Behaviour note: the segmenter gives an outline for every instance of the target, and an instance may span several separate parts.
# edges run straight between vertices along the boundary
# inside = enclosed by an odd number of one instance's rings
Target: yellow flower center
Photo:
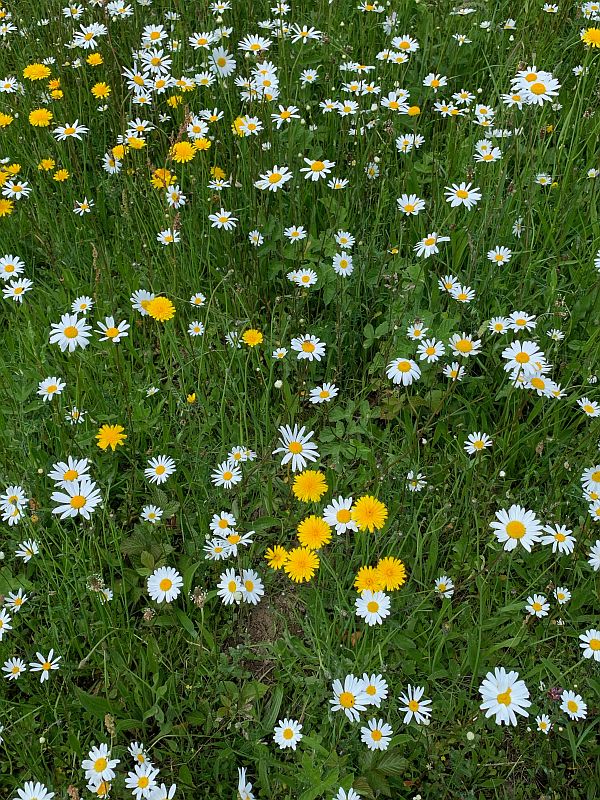
[[[340,705],[344,708],[353,708],[355,704],[355,697],[353,693],[345,691],[340,694],[339,701]]]
[[[410,362],[404,360],[399,362],[397,366],[397,370],[400,372],[405,373],[409,372],[411,368]]]
[[[288,740],[288,741],[292,739],[294,735],[294,733],[292,729],[288,727],[289,728],[285,728],[282,734],[284,739]]]
[[[379,603],[375,601],[372,600],[367,603],[367,609],[370,613],[374,613],[378,611],[379,609]]]
[[[594,638],[589,640],[589,647],[594,651],[599,651],[600,649],[600,639]]]
[[[71,339],[76,338],[78,334],[78,328],[72,325],[68,326],[64,329],[63,333],[66,338]]]
[[[70,501],[70,505],[75,509],[79,509],[86,505],[86,498],[82,495],[74,495]]]
[[[71,481],[77,479],[79,474],[77,470],[73,469],[69,469],[64,473],[63,478],[66,481]]]
[[[170,590],[173,584],[171,579],[167,578],[163,578],[159,583],[159,587],[161,591],[166,592]]]
[[[511,688],[509,687],[506,691],[497,695],[497,702],[508,707],[511,703]]]
[[[282,174],[277,172],[274,172],[269,176],[268,181],[271,184],[275,184],[279,182],[282,178]]]
[[[515,539],[520,539],[526,534],[526,529],[525,525],[521,522],[517,520],[514,520],[509,522],[506,526],[506,532],[510,538]]]
[[[106,768],[108,764],[107,759],[102,756],[95,761],[94,766],[95,771],[99,773],[103,772]]]
[[[383,735],[380,730],[376,729],[371,732],[371,736],[372,740],[377,742],[381,740],[383,736]]]
[[[225,481],[229,481],[232,479],[233,475],[234,474],[230,471],[228,470],[224,472],[222,477]]]
[[[569,700],[567,703],[567,707],[570,712],[575,713],[578,711],[578,704],[573,700]]]
[[[325,167],[325,166],[324,162],[320,161],[317,160],[312,163],[310,169],[314,172],[321,172]]]
[[[159,464],[155,469],[155,474],[157,475],[161,475],[165,473],[166,469],[165,465]]]
[[[547,90],[545,84],[540,82],[536,82],[530,87],[530,91],[536,95],[541,95],[545,94]]]
[[[419,709],[419,702],[413,699],[414,700],[410,700],[408,704],[408,708],[413,712],[417,712]]]
[[[456,196],[461,199],[465,199],[468,198],[468,193],[466,190],[460,189],[456,191]]]

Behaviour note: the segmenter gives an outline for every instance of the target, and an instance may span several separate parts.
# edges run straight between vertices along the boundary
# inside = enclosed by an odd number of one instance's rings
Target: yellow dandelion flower
[[[145,309],[152,318],[158,321],[163,322],[170,320],[175,314],[175,308],[172,302],[168,298],[159,295],[146,303]]]
[[[249,347],[254,347],[259,344],[263,343],[263,334],[259,331],[255,329],[249,329],[244,332],[241,338]]]
[[[278,544],[273,547],[268,549],[265,553],[265,558],[270,568],[277,570],[281,569],[287,561],[288,557],[288,553],[286,549]]]
[[[353,585],[359,593],[367,590],[372,592],[384,590],[384,582],[376,567],[369,566],[365,566],[360,568],[357,574]]]
[[[352,514],[352,518],[357,524],[360,530],[367,530],[370,532],[381,529],[385,524],[388,514],[386,506],[380,501],[374,497],[370,496],[363,496],[356,501],[353,507]]]
[[[158,168],[154,171],[151,180],[153,187],[157,189],[163,189],[176,182],[176,177],[167,169]]]
[[[211,148],[212,142],[208,139],[204,137],[195,140],[193,147],[197,151],[205,151]]]
[[[106,450],[109,446],[114,451],[118,445],[123,445],[124,441],[127,437],[122,426],[118,425],[108,425],[106,424],[101,427],[95,437],[98,439],[97,446],[104,450]]]
[[[581,39],[584,44],[589,47],[596,48],[600,48],[600,28],[592,27],[587,29],[586,29],[581,32]]]
[[[47,127],[53,119],[53,115],[52,112],[45,108],[39,108],[30,112],[29,119],[30,124],[35,127]]]
[[[106,98],[110,95],[111,91],[111,87],[107,83],[103,82],[98,82],[92,86],[91,91],[92,95],[97,99],[101,99]]]
[[[46,78],[51,74],[51,70],[45,65],[38,63],[27,65],[23,71],[23,77],[32,81],[42,80]]]
[[[293,581],[298,583],[308,581],[314,576],[315,572],[320,567],[320,561],[318,555],[313,551],[303,547],[299,547],[291,550],[283,567],[285,572]]]
[[[383,586],[384,590],[392,591],[401,587],[406,581],[406,569],[404,563],[400,560],[394,557],[383,557],[378,563],[376,569],[384,585]]]
[[[0,217],[8,216],[13,213],[14,207],[14,201],[4,198],[0,198]]]
[[[66,181],[70,177],[70,173],[65,169],[59,169],[53,174],[53,179],[58,182],[62,182]]]
[[[311,470],[304,470],[296,476],[293,483],[292,490],[296,498],[304,502],[318,502],[323,495],[328,491],[328,487],[326,483],[325,476],[321,471]]]
[[[170,153],[171,158],[177,163],[186,163],[193,160],[196,152],[193,145],[188,140],[175,143],[171,148]]]
[[[311,515],[300,522],[298,526],[298,539],[301,545],[311,550],[318,550],[325,544],[330,543],[332,536],[331,529],[327,522],[321,517],[315,515]]]

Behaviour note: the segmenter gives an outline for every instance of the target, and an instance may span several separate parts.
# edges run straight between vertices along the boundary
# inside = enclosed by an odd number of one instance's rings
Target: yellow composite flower
[[[37,127],[47,127],[53,119],[53,115],[51,111],[45,108],[39,108],[31,111],[29,115],[29,121],[32,126]]]
[[[93,96],[97,99],[101,99],[105,98],[109,96],[111,92],[111,87],[107,83],[103,82],[98,82],[91,88],[91,92]]]
[[[57,163],[51,158],[45,158],[40,161],[38,165],[38,170],[43,171],[50,171],[54,169]]]
[[[64,182],[70,177],[70,173],[65,169],[59,169],[53,174],[53,179],[58,182]]]
[[[304,470],[296,476],[293,483],[292,490],[296,498],[304,502],[318,502],[323,495],[329,490],[325,479],[325,475],[320,471],[314,470]]]
[[[354,586],[360,594],[364,591],[382,591],[384,588],[384,582],[377,568],[370,566],[364,566],[359,569],[354,582]]]
[[[175,308],[172,302],[166,297],[159,295],[148,301],[144,308],[152,318],[158,321],[163,322],[172,319],[175,314]]]
[[[319,556],[313,551],[307,548],[299,547],[291,550],[283,567],[285,572],[293,581],[298,583],[309,581],[314,575],[320,564]]]
[[[581,39],[584,44],[589,47],[596,48],[600,48],[600,28],[593,27],[582,31],[581,35]]]
[[[388,514],[386,506],[376,498],[372,496],[364,496],[355,501],[352,511],[352,518],[357,524],[361,531],[367,530],[370,532],[381,529],[385,524]]]
[[[275,545],[274,547],[268,548],[265,554],[265,558],[267,561],[269,567],[276,570],[281,569],[287,561],[288,557],[288,551],[283,547],[279,545]]]
[[[171,148],[170,153],[172,159],[177,163],[186,163],[193,160],[196,151],[191,143],[187,141],[176,142]]]
[[[241,338],[249,347],[253,347],[263,342],[263,334],[259,331],[255,329],[249,329],[244,332]]]
[[[122,426],[118,425],[110,425],[106,424],[101,427],[95,437],[98,439],[97,446],[104,450],[106,450],[109,446],[114,451],[118,445],[123,445],[124,441],[127,437]]]
[[[14,120],[14,116],[13,118],[10,114],[0,113],[0,127],[6,127],[11,124]]]
[[[51,72],[48,66],[38,63],[34,63],[25,67],[23,71],[23,77],[32,81],[42,80],[50,76]]]
[[[87,63],[92,66],[98,66],[103,64],[103,56],[99,53],[91,53],[86,59]]]
[[[164,189],[176,182],[176,177],[168,169],[158,168],[152,174],[151,182],[154,188],[159,189]]]
[[[318,550],[325,544],[330,543],[332,536],[331,529],[328,523],[321,517],[315,515],[311,515],[300,522],[298,526],[298,539],[301,545],[311,550]]]
[[[400,560],[394,557],[383,557],[378,563],[376,569],[383,583],[383,588],[388,591],[392,591],[401,587],[406,581],[406,569],[404,563]]]
[[[0,198],[0,217],[8,216],[13,213],[14,207],[14,202],[11,200],[3,198]]]

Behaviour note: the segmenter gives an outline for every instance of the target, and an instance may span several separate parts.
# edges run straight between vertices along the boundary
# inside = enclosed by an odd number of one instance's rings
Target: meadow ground
[[[597,380],[600,350],[600,7],[597,2],[415,2],[184,0],[13,0],[0,8],[0,323],[2,334],[0,361],[0,796],[9,800],[110,798],[279,800],[591,798],[599,794],[600,393]]]

